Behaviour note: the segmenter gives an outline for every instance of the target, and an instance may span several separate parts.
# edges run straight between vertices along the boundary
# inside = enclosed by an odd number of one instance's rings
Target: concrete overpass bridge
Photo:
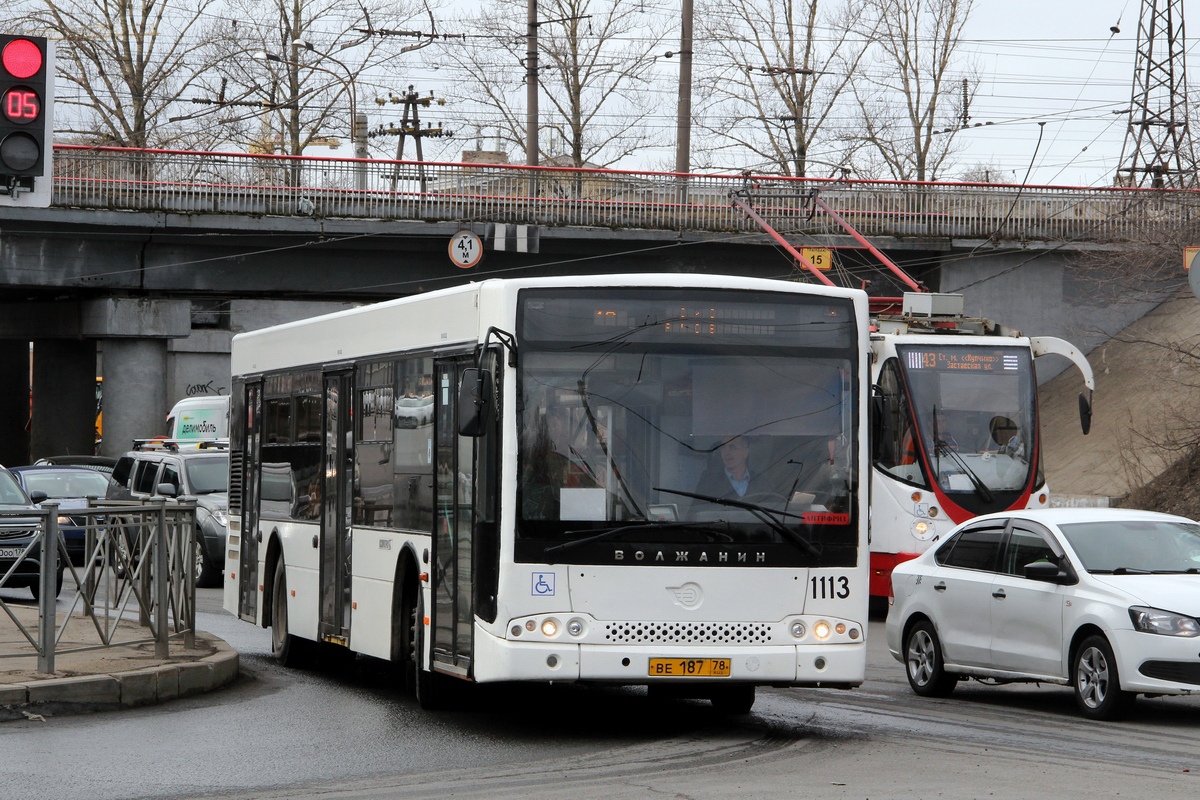
[[[697,175],[470,163],[452,164],[57,146],[52,205],[48,208],[0,207],[0,370],[0,463],[91,449],[95,376],[104,374],[106,453],[122,452],[131,438],[159,433],[166,408],[180,396],[228,390],[228,344],[233,333],[338,308],[495,276],[625,271],[722,272],[788,279],[797,273],[793,259],[730,199],[738,196],[795,246],[830,249],[835,282],[848,286],[871,280],[871,293],[894,294],[899,290],[862,246],[813,202],[814,195],[934,291],[964,291],[967,309],[1033,333],[1067,336],[1086,350],[1097,340],[1096,303],[1081,303],[1069,265],[1083,253],[1146,235],[1147,228],[1179,226],[1192,216],[1192,192],[789,178],[740,174]],[[484,254],[478,264],[451,252],[451,242],[462,230],[475,234]],[[33,420],[27,431],[29,386],[35,399]],[[1128,306],[1117,316],[1134,318],[1146,309]]]

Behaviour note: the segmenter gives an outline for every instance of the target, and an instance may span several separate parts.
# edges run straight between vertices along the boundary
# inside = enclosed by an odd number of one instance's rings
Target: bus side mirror
[[[458,432],[462,436],[479,437],[491,425],[494,408],[492,400],[493,391],[492,376],[489,372],[475,368],[463,369],[457,398]]]
[[[1079,405],[1080,422],[1083,435],[1088,435],[1090,431],[1092,416],[1092,403],[1088,393],[1081,392],[1078,397]]]

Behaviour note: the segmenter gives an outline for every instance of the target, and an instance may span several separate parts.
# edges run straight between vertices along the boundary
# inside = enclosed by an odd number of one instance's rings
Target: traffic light
[[[50,203],[53,159],[53,43],[42,37],[11,35],[0,35],[0,206],[46,207]]]

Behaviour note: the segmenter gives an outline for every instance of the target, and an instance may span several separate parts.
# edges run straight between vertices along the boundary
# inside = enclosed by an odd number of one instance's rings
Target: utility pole
[[[391,93],[389,99],[376,98],[376,103],[381,106],[390,102],[394,104],[403,104],[403,109],[400,127],[390,124],[386,129],[382,125],[366,135],[370,137],[394,135],[398,137],[395,160],[399,161],[403,159],[406,137],[411,136],[415,142],[419,181],[422,193],[427,189],[423,160],[422,139],[428,137],[438,138],[454,136],[452,132],[444,131],[440,123],[436,128],[428,124],[426,128],[420,128],[419,107],[429,108],[435,102],[439,105],[444,105],[444,100],[435,100],[432,91],[427,97],[420,97],[411,84],[401,97]],[[399,176],[399,166],[391,176],[392,191],[396,189]]]
[[[538,134],[538,85],[537,4],[536,0],[527,0],[527,50],[526,59],[527,79],[526,165],[535,166],[539,164]]]
[[[806,168],[804,155],[806,151],[802,138],[801,119],[796,115],[783,115],[778,117],[779,121],[783,124],[784,138],[789,147],[794,165],[794,177],[804,177]],[[795,123],[790,134],[787,122]]]
[[[1137,187],[1172,188],[1191,187],[1196,185],[1196,160],[1188,123],[1185,63],[1184,0],[1143,0],[1139,20],[1138,42],[1129,123],[1117,175],[1117,183]]]
[[[690,149],[693,29],[693,0],[682,0],[681,22],[680,67],[678,101],[676,159],[675,172],[685,174],[690,172]]]

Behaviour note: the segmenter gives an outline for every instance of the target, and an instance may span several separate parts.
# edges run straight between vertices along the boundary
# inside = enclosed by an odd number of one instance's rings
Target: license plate
[[[650,658],[649,663],[648,675],[656,677],[730,677],[731,663],[729,659],[715,658]]]
[[[7,559],[15,559],[20,557],[23,555],[25,548],[21,547],[9,547],[7,548],[0,548],[0,558]]]

